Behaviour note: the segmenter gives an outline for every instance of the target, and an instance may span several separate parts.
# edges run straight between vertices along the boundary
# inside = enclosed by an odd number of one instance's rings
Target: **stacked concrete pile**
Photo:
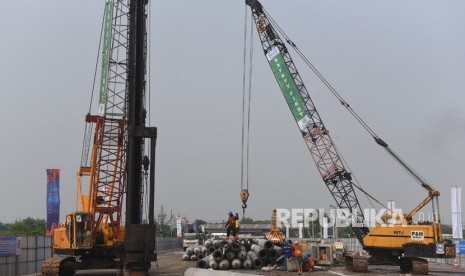
[[[203,258],[208,254],[207,249],[204,245],[200,246],[193,246],[186,248],[186,252],[187,253],[183,254],[182,259],[185,261],[196,261]]]
[[[254,240],[248,239],[250,240],[230,241],[207,240],[205,244],[207,255],[203,258],[198,258],[197,267],[206,269],[208,268],[224,270],[233,269],[249,269],[260,268],[263,266],[276,264],[278,259],[281,254],[280,248],[273,245],[273,243],[265,239],[258,239]]]

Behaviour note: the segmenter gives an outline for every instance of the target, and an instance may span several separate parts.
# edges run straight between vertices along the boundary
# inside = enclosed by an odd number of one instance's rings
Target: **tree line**
[[[43,219],[36,219],[28,217],[28,218],[21,220],[17,220],[13,223],[4,223],[0,222],[0,235],[19,236],[45,236],[46,230],[46,221]]]

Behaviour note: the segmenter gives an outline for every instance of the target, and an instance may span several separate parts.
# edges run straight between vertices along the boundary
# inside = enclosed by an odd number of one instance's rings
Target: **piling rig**
[[[146,275],[150,267],[150,262],[156,260],[155,245],[154,202],[154,188],[155,148],[157,132],[156,127],[146,127],[146,73],[148,0],[106,0],[102,36],[101,75],[97,115],[86,115],[85,119],[86,123],[81,164],[77,174],[77,202],[76,211],[66,216],[66,221],[53,231],[53,253],[61,257],[52,257],[43,262],[41,270],[43,275],[73,275],[77,270],[86,269],[118,268],[124,271],[125,275]],[[144,195],[148,200],[148,223],[143,223],[142,216]],[[144,155],[145,138],[150,138],[150,158]],[[123,227],[122,213],[125,200],[125,223]],[[143,190],[144,178],[149,189]],[[86,183],[88,187],[88,193],[84,193]]]

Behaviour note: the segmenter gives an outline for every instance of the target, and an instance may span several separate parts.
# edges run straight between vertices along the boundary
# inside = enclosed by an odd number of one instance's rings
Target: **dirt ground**
[[[164,276],[171,276],[184,275],[184,271],[191,267],[196,267],[196,262],[192,261],[190,262],[182,261],[182,257],[183,251],[171,251],[173,252],[159,253],[158,256],[158,261],[153,263],[150,271],[151,275]],[[302,273],[302,275],[345,275],[349,276],[356,275],[363,275],[367,276],[380,275],[397,275],[402,276],[411,274],[401,274],[398,266],[369,266],[369,273],[355,273],[347,271],[344,267],[331,267],[328,269],[321,269],[312,273],[306,272]],[[430,262],[429,267],[430,272],[429,275],[465,275],[465,267],[459,268],[455,268],[449,265],[439,264]],[[299,274],[296,272],[292,272],[272,271],[268,272],[259,270],[229,270],[232,272],[237,272],[256,275],[285,275],[290,276]]]

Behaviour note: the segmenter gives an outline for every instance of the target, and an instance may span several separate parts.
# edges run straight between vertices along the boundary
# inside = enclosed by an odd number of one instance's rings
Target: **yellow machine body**
[[[417,225],[401,225],[397,224],[395,225],[378,225],[371,230],[363,239],[364,245],[366,247],[372,247],[389,249],[402,249],[404,245],[410,243],[423,244],[428,245],[426,244],[436,243],[441,240],[440,230],[441,226],[439,224]]]
[[[122,240],[116,241],[112,232],[112,228],[106,227],[105,223],[100,230],[96,231],[96,239],[93,242],[91,225],[92,217],[90,213],[80,212],[76,212],[67,215],[66,222],[54,230],[53,237],[53,247],[56,253],[70,252],[70,250],[86,250],[94,248],[95,246],[110,247],[122,242]],[[120,227],[120,233],[116,236],[120,237],[124,237],[124,228]]]

